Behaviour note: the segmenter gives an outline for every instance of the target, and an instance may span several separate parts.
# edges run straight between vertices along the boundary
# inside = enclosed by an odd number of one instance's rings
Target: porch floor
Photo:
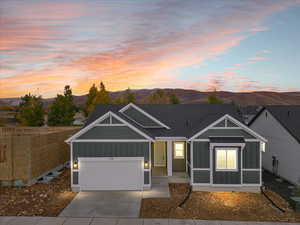
[[[152,176],[157,177],[162,177],[167,176],[167,168],[165,167],[153,167],[152,170]]]

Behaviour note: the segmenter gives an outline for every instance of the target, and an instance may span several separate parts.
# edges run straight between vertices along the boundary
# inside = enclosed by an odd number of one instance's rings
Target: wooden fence
[[[0,183],[8,183],[30,184],[34,179],[68,161],[70,157],[69,146],[64,141],[78,130],[78,127],[58,128],[59,127],[51,128],[28,128],[0,128]]]

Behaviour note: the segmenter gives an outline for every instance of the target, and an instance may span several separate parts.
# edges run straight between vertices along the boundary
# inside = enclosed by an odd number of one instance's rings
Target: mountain
[[[230,92],[220,91],[216,94],[221,98],[227,103],[235,102],[235,103],[243,106],[250,105],[300,105],[300,92],[268,92],[264,91],[258,92]],[[194,90],[178,89],[160,89],[167,92],[171,92],[176,94],[183,104],[190,104],[205,103],[211,92],[202,92]],[[141,89],[137,90],[132,90],[134,93],[138,102],[142,102],[148,96],[154,92],[159,89]],[[20,102],[20,98],[2,98],[0,100],[1,104],[16,105]],[[74,96],[74,100],[77,105],[84,104],[86,96],[84,95],[82,96]],[[113,92],[110,92],[110,95],[113,99],[123,94],[126,91],[117,91]],[[44,103],[47,105],[53,101],[53,98],[47,98],[49,99],[44,99]]]

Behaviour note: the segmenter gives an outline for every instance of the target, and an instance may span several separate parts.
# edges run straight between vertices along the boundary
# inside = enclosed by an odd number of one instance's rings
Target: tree
[[[90,87],[89,92],[86,99],[85,104],[83,108],[85,109],[83,110],[86,117],[92,112],[88,110],[92,109],[91,108],[90,106],[94,103],[93,102],[97,95],[98,91],[98,90],[94,83],[91,88]]]
[[[22,125],[27,126],[40,126],[44,125],[44,115],[45,113],[41,96],[36,96],[29,93],[22,97],[21,96],[21,101],[17,109],[17,113],[16,118]]]
[[[136,103],[136,99],[134,94],[130,89],[129,87],[125,92],[125,93],[118,97],[112,102],[115,104],[123,104]]]
[[[97,95],[94,98],[92,102],[87,108],[88,113],[91,113],[94,109],[97,104],[110,104],[111,102],[109,94],[105,87],[105,86],[102,81],[100,84],[100,89],[101,90],[97,91]]]
[[[144,103],[151,104],[179,104],[180,102],[180,101],[176,95],[174,94],[176,93],[170,93],[166,92],[163,90],[156,90],[155,92],[150,95],[145,99]]]
[[[176,93],[172,93],[171,95],[170,93],[170,100],[171,104],[180,104],[180,100],[179,99],[175,94]]]
[[[217,96],[217,92],[215,91],[213,92],[209,95],[207,100],[208,104],[224,104],[224,103],[223,99],[222,99]]]
[[[53,126],[69,126],[73,124],[75,113],[75,106],[73,102],[73,98],[72,91],[69,85],[66,85],[64,89],[64,94],[62,95],[58,94],[53,103],[51,104],[48,115],[48,125]]]

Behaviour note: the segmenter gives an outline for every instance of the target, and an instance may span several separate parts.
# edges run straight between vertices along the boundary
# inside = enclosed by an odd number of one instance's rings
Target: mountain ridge
[[[267,91],[245,92],[240,92],[218,91],[217,95],[224,100],[225,103],[235,103],[243,106],[252,105],[300,105],[300,92],[273,92]],[[206,103],[207,98],[212,92],[203,92],[195,90],[187,89],[183,89],[175,88],[177,89],[165,88],[156,88],[154,89],[133,89],[131,90],[135,95],[138,103],[142,102],[148,96],[157,90],[162,90],[167,92],[171,92],[177,95],[180,100],[182,104],[193,104]],[[20,98],[0,98],[0,104],[12,105],[16,105],[20,102]],[[74,101],[76,105],[84,104],[86,95],[82,95],[80,96],[74,96]],[[125,90],[118,91],[108,92],[113,100],[123,94]],[[52,102],[54,98],[46,98],[42,100],[47,105]]]

